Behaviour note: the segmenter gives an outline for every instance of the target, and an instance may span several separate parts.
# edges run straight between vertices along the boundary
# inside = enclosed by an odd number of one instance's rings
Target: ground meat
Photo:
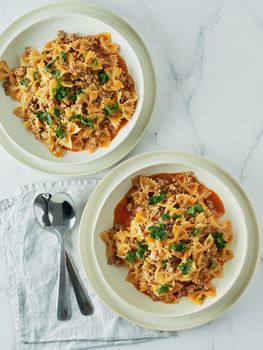
[[[98,141],[93,138],[90,137],[86,140],[85,145],[85,149],[91,151],[89,152],[94,152],[97,148],[98,147],[97,142]]]
[[[59,40],[60,41],[64,41],[66,37],[66,33],[63,31],[61,30],[57,32],[57,36]]]
[[[68,43],[70,43],[77,39],[77,35],[74,33],[71,34],[65,38],[65,42]]]
[[[75,75],[78,76],[85,76],[86,72],[86,65],[82,63],[78,62],[80,63],[72,63],[69,67],[70,72]]]
[[[25,76],[27,71],[26,67],[21,66],[17,68],[16,68],[14,72],[16,76],[23,77],[21,76]]]
[[[116,258],[115,255],[113,255],[109,257],[108,258],[107,260],[109,265],[111,265],[115,263],[116,262]]]

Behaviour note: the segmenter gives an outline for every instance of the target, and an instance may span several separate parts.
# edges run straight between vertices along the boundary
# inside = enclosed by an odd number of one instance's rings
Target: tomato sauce
[[[129,198],[131,194],[134,190],[134,188],[131,188],[116,206],[114,212],[114,224],[120,225],[121,227],[125,228],[129,226],[132,218],[132,212],[127,210],[127,206],[129,203]]]
[[[212,205],[214,210],[221,216],[225,213],[225,209],[222,201],[218,195],[217,194],[217,193],[210,189],[204,186],[210,193],[210,195],[204,200],[205,204],[208,204],[210,202]]]

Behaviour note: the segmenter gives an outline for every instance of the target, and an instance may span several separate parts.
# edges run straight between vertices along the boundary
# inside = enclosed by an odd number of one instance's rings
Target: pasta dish
[[[101,237],[107,246],[106,254],[109,264],[128,267],[128,274],[126,279],[140,291],[154,300],[169,304],[175,303],[182,297],[187,297],[195,303],[202,304],[207,297],[212,297],[216,295],[216,290],[212,283],[213,278],[222,277],[224,263],[233,257],[233,253],[228,246],[233,239],[231,221],[221,219],[225,211],[223,203],[216,193],[200,183],[192,172],[180,172],[178,173],[162,173],[149,176],[138,176],[133,179],[133,186],[115,208],[114,215],[114,223],[112,228],[101,233]]]
[[[45,144],[53,155],[60,157],[64,150],[77,151],[87,150],[93,152],[100,147],[108,147],[111,142],[118,132],[132,117],[136,105],[137,97],[133,80],[129,73],[125,62],[118,52],[120,47],[111,41],[111,33],[101,33],[96,35],[80,36],[74,34],[66,35],[63,31],[59,31],[56,39],[47,43],[41,53],[33,48],[26,48],[20,59],[20,66],[11,70],[5,61],[0,61],[0,78],[3,82],[5,93],[20,104],[15,110],[15,114],[21,118],[26,128],[32,132],[36,138]]]

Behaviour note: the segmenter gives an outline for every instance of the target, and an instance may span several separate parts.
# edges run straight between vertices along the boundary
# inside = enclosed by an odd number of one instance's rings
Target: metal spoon
[[[68,300],[66,278],[65,250],[64,246],[64,242],[66,235],[70,229],[74,226],[76,218],[76,213],[74,204],[70,196],[65,193],[57,193],[51,197],[48,203],[48,215],[50,222],[58,236],[58,238],[60,245],[60,252],[59,275],[58,290],[57,313],[57,320],[66,320],[70,318],[68,304]]]
[[[70,277],[75,294],[78,304],[80,310],[83,315],[91,315],[94,310],[89,298],[79,278],[69,257],[66,250],[66,264]],[[33,206],[35,217],[39,225],[46,230],[54,234],[54,231],[50,222],[48,215],[48,203],[52,195],[48,193],[42,193],[37,196],[34,201]]]

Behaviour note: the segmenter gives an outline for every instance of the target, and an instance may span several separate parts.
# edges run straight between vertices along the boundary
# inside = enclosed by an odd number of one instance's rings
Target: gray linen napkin
[[[78,251],[78,230],[80,217],[85,204],[98,181],[94,179],[78,180],[51,182],[22,186],[18,196],[0,202],[0,240],[8,277],[10,298],[17,334],[17,348],[26,350],[49,349],[86,349],[90,347],[130,343],[155,338],[168,336],[172,333],[149,330],[135,325],[119,317],[107,307],[97,298],[88,281],[82,268]],[[81,315],[72,289],[70,286],[70,301],[72,316],[70,320],[62,322],[56,320],[57,278],[58,256],[58,243],[56,237],[40,228],[34,218],[32,206],[33,201],[37,194],[44,192],[54,193],[63,191],[71,195],[76,205],[77,213],[77,223],[74,230],[67,237],[66,246],[79,275],[84,283],[95,309],[94,315],[88,317]]]

